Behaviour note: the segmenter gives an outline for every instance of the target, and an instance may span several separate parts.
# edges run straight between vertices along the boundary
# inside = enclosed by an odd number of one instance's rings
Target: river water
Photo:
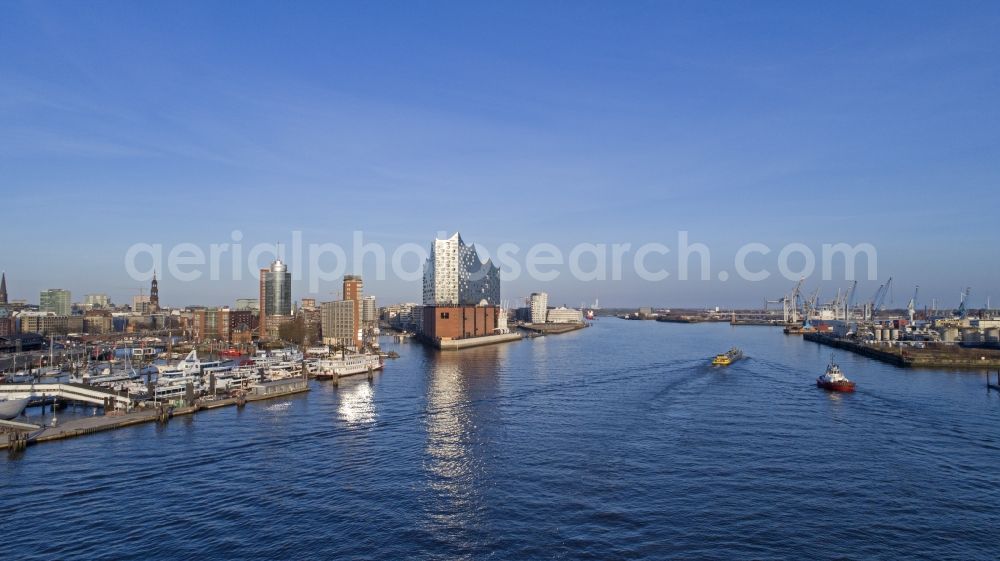
[[[983,373],[903,370],[783,335],[779,329],[715,324],[679,325],[606,318],[579,332],[442,355],[415,344],[386,345],[402,354],[371,382],[364,378],[314,383],[309,394],[172,419],[165,427],[151,424],[31,447],[17,457],[0,456],[0,559],[601,559],[727,558],[748,559],[996,559],[1000,554],[1000,394],[986,391]],[[854,395],[829,394],[813,384],[833,355],[859,387]],[[728,368],[711,368],[709,358],[737,344],[749,357]]]

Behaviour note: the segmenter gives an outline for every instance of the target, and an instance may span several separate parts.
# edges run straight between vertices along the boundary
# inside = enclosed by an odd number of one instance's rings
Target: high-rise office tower
[[[290,319],[292,310],[291,283],[291,274],[288,270],[287,265],[279,259],[274,261],[268,269],[260,269],[260,327],[262,336],[273,338],[277,336],[279,326]]]
[[[353,328],[355,345],[356,349],[361,347],[363,340],[362,324],[361,320],[363,291],[363,282],[361,277],[357,275],[345,275],[343,282],[343,300],[353,302]]]
[[[52,312],[58,316],[69,316],[71,313],[71,295],[70,291],[61,289],[48,289],[40,293],[40,310],[46,312]]]

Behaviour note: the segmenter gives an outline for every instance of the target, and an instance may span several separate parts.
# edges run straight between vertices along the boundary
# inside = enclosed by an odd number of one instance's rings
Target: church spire
[[[0,304],[8,304],[8,295],[7,291],[6,282],[5,272],[0,273]]]
[[[151,284],[149,296],[149,306],[154,313],[159,310],[158,284],[155,270],[154,270],[152,279]]]

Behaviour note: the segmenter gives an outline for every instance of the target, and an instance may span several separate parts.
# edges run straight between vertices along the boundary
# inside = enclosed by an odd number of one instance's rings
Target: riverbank
[[[819,344],[842,349],[883,362],[901,367],[928,368],[958,368],[965,369],[1000,368],[1000,352],[983,349],[967,349],[955,346],[918,348],[902,346],[871,345],[817,333],[807,333],[802,335],[804,340]]]

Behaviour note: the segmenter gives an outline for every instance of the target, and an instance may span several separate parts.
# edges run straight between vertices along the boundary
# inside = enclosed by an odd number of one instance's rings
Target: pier
[[[61,423],[56,426],[42,426],[14,421],[0,421],[0,431],[9,434],[7,439],[0,438],[0,449],[8,449],[14,452],[24,450],[28,445],[97,433],[150,422],[166,423],[174,416],[194,414],[202,410],[208,410],[235,405],[241,406],[248,402],[259,401],[278,398],[309,391],[308,380],[296,377],[288,379],[265,383],[255,387],[255,391],[226,398],[203,398],[196,400],[191,404],[176,407],[165,404],[123,412],[107,410],[105,415],[74,419]]]
[[[496,344],[518,341],[523,338],[521,334],[517,333],[509,333],[457,339],[432,339],[425,337],[420,337],[419,340],[436,348],[443,351],[458,350],[475,347]]]
[[[524,329],[533,332],[547,335],[567,333],[589,327],[589,324],[580,322],[582,323],[551,323],[525,324],[518,326]]]
[[[987,391],[994,390],[1000,391],[1000,369],[998,369],[996,373],[996,378],[997,382],[994,384],[990,382],[990,373],[987,373]]]
[[[55,383],[53,384],[0,384],[0,396],[12,398],[26,396],[44,398],[54,397],[62,400],[82,402],[111,409],[117,408],[130,409],[132,402],[128,397],[109,390],[83,384],[65,383]]]
[[[515,333],[508,333],[462,338],[432,338],[423,334],[416,335],[416,340],[426,345],[442,351],[451,351],[482,346],[512,342],[523,339],[522,334],[514,332]]]

